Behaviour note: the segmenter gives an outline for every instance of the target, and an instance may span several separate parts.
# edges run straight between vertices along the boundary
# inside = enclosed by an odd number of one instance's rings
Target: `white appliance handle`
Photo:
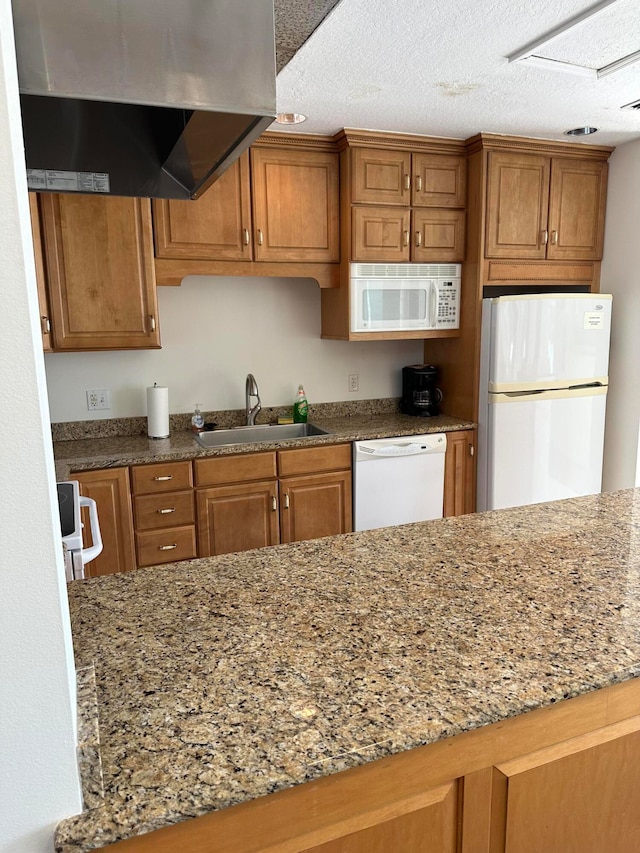
[[[429,309],[429,325],[431,329],[436,327],[438,312],[438,300],[439,298],[437,282],[431,279],[430,284],[430,293],[429,300],[430,304]]]
[[[387,445],[383,447],[374,448],[360,445],[358,450],[373,457],[400,457],[423,454],[430,451],[424,445],[416,443],[399,444]]]
[[[103,551],[103,544],[98,520],[97,505],[94,499],[82,496],[80,496],[79,501],[80,507],[84,506],[89,509],[90,525],[93,544],[90,548],[83,548],[81,552],[83,565],[96,558]]]

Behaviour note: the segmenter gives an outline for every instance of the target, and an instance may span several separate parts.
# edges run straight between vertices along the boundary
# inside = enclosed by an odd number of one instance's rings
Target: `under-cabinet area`
[[[85,568],[87,578],[154,565],[348,533],[353,530],[352,446],[350,442],[317,446],[285,448],[263,452],[243,452],[181,460],[76,471],[71,463],[67,477],[79,481],[81,494],[97,501],[104,551]],[[461,515],[475,511],[474,464],[476,429],[448,429],[445,459],[443,516]],[[89,523],[84,524],[85,547],[92,545]],[[415,430],[424,429],[423,419],[416,419]]]

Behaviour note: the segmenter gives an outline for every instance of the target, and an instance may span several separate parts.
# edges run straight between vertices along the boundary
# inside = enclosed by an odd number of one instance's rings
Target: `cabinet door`
[[[464,260],[465,246],[465,223],[466,215],[464,210],[416,209],[412,212],[413,222],[412,229],[413,237],[411,253],[413,262],[460,262]]]
[[[352,179],[351,202],[356,203],[383,204],[394,204],[409,207],[411,194],[411,154],[407,152],[376,149],[355,148],[351,155]]]
[[[608,167],[606,163],[553,158],[551,168],[551,185],[549,207],[549,243],[546,257],[556,260],[598,260],[602,258],[604,233],[604,224]]]
[[[408,208],[353,206],[351,210],[352,220],[352,260],[371,262],[407,262],[410,258],[410,212]]]
[[[205,193],[202,197],[195,201],[154,200],[153,206],[156,258],[170,258],[230,260],[252,260],[249,155],[245,152]]]
[[[549,194],[550,158],[543,155],[504,152],[488,152],[487,217],[485,255],[492,258],[544,259],[546,254],[547,218]]]
[[[146,199],[65,194],[43,194],[40,198],[43,230],[46,248],[46,263],[55,350],[82,350],[156,348],[160,346],[157,316],[150,202]]]
[[[449,156],[434,154],[413,154],[412,205],[445,208],[464,208],[466,204],[466,158],[462,156]]]
[[[461,515],[475,511],[475,430],[466,430],[447,433],[447,446],[445,458],[444,510],[444,517]]]
[[[630,719],[536,752],[496,767],[492,784],[492,827],[491,850],[500,850],[506,853],[585,853],[637,853],[640,847],[640,716]]]
[[[98,517],[104,549],[98,557],[85,566],[85,576],[92,577],[131,570],[136,567],[128,467],[74,473],[70,477],[79,481],[81,494],[95,500],[97,504]],[[83,516],[85,547],[92,544],[88,511],[83,508]]]
[[[281,542],[286,543],[345,533],[352,530],[351,471],[335,472],[283,479],[280,484]]]
[[[44,259],[40,219],[37,195],[29,192],[30,215],[34,248],[34,256],[38,296],[43,347],[44,352],[52,350],[51,335],[51,326],[50,313],[44,267]]]
[[[199,551],[201,557],[247,550],[279,543],[279,524],[276,480],[201,489],[196,491]]]
[[[339,202],[338,155],[330,152],[311,152],[257,148],[251,150],[251,173],[255,260],[263,261],[335,262],[339,260]]]
[[[341,829],[340,836],[334,840],[305,849],[302,853],[455,853],[457,849],[458,824],[457,805],[457,787],[454,782],[428,792],[405,803],[397,803],[380,815],[362,814],[360,819],[346,822]]]

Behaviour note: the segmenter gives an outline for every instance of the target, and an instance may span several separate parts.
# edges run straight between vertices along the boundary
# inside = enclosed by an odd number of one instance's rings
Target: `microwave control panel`
[[[454,279],[452,280],[438,280],[436,283],[438,298],[437,307],[436,326],[442,328],[458,328],[459,322],[460,279]]]

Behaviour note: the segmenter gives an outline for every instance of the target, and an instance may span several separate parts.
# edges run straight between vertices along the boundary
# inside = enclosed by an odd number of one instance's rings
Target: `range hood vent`
[[[80,4],[72,0],[13,0],[13,9],[24,138],[30,190],[96,192],[117,195],[185,199],[198,197],[271,123],[275,115],[275,57],[273,0],[86,0]]]

